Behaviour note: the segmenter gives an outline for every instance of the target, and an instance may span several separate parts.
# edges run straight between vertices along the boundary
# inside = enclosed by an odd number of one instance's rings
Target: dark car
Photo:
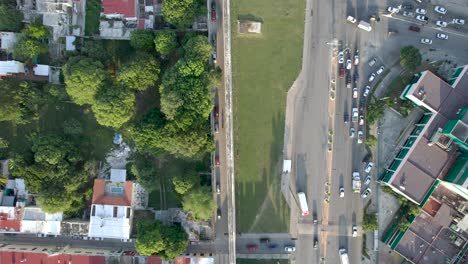
[[[221,211],[219,208],[217,211],[217,218],[220,219],[221,219]]]
[[[219,167],[220,165],[219,157],[217,156],[216,155],[214,163],[215,167]]]
[[[261,238],[260,241],[260,243],[265,244],[266,243],[270,243],[270,239],[268,238]]]
[[[420,32],[420,28],[417,26],[411,25],[410,27],[409,25],[409,30],[412,31],[416,32]]]
[[[214,115],[216,118],[219,117],[219,109],[217,105],[214,107]]]
[[[344,113],[344,121],[346,124],[349,120],[349,114],[348,113]]]
[[[211,19],[213,22],[216,21],[216,5],[214,1],[211,4]]]
[[[268,249],[271,250],[275,250],[279,248],[279,245],[277,244],[270,244],[269,246],[268,244]]]
[[[258,250],[258,245],[252,244],[248,245],[247,246],[248,251],[254,251]]]

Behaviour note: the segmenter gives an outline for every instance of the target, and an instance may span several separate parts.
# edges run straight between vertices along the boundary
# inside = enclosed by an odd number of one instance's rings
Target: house
[[[7,77],[5,76],[10,76],[20,74],[24,74],[25,72],[25,68],[23,63],[16,61],[12,61],[14,60],[10,61],[0,61],[0,78]]]
[[[57,236],[61,234],[61,223],[63,218],[63,214],[62,212],[51,214],[43,212],[39,207],[25,207],[23,210],[23,215],[21,223],[21,233],[29,233],[47,236],[48,235]]]
[[[101,238],[129,239],[131,231],[133,212],[132,206],[134,201],[133,197],[134,183],[131,181],[126,181],[126,170],[120,169],[111,169],[110,180],[100,179],[94,181],[92,203],[88,237]]]
[[[19,33],[11,32],[0,32],[0,49],[8,52],[12,52],[15,44],[17,42],[20,35]]]

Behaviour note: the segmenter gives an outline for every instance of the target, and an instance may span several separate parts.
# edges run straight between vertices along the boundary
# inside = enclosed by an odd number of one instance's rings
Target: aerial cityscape
[[[0,264],[102,264],[106,263],[145,264],[380,264],[468,264],[468,2],[464,0],[409,0],[369,1],[347,0],[0,0]]]

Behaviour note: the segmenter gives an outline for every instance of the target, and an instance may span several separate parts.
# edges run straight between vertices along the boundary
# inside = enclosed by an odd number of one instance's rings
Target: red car
[[[219,109],[217,105],[214,107],[214,115],[217,119],[219,116]]]
[[[409,26],[409,30],[412,31],[416,32],[420,32],[420,28],[417,26],[411,25],[413,26]]]
[[[248,251],[252,251],[250,252],[258,250],[258,245],[250,244],[252,245],[247,245],[247,246]]]
[[[219,167],[220,165],[219,157],[217,156],[216,155],[214,163],[215,167]]]
[[[211,4],[211,19],[214,23],[216,20],[216,5],[214,1]]]
[[[340,78],[344,78],[345,74],[345,70],[343,65],[341,64],[340,63],[339,70],[339,76]]]

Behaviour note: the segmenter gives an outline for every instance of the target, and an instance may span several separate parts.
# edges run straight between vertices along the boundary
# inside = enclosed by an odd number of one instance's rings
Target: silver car
[[[372,189],[368,188],[361,194],[361,198],[365,199],[366,198],[370,195],[372,191],[370,190]]]

